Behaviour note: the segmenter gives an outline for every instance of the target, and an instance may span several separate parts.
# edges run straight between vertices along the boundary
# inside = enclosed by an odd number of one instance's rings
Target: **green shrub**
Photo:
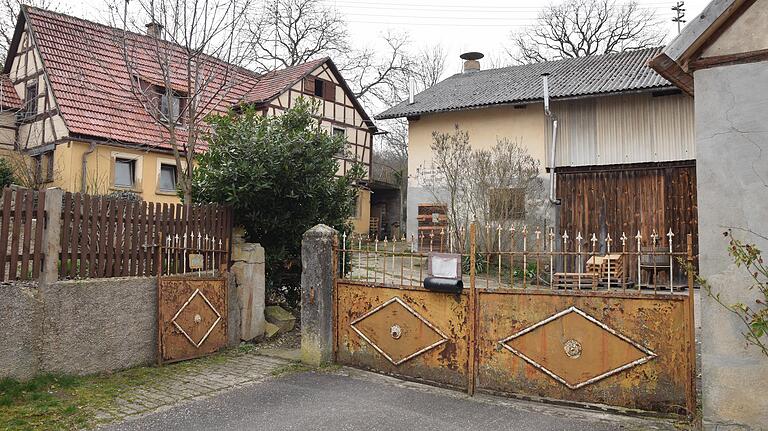
[[[8,160],[4,158],[0,158],[0,187],[6,187],[10,185],[15,183],[15,180],[12,166],[11,165]]]
[[[297,303],[300,278],[300,250],[302,233],[320,222],[340,230],[350,232],[348,220],[352,213],[356,191],[354,184],[362,177],[363,169],[357,165],[343,177],[337,176],[338,166],[335,156],[345,149],[345,138],[330,135],[319,127],[318,120],[313,116],[318,107],[300,98],[294,106],[279,116],[262,116],[258,110],[248,107],[242,111],[208,118],[213,132],[207,136],[208,150],[200,156],[193,180],[193,201],[198,202],[211,202],[233,205],[234,222],[245,227],[248,241],[261,243],[266,252],[268,296],[286,298],[290,305]]]

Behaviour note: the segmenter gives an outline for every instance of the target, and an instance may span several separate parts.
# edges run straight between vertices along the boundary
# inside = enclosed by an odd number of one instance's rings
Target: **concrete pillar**
[[[42,287],[52,284],[58,280],[58,269],[59,255],[61,251],[61,222],[63,191],[58,188],[50,188],[45,191],[45,209],[47,216],[47,220],[43,234],[43,244],[42,248],[45,256],[39,279],[39,285]]]
[[[333,361],[333,317],[332,313],[333,305],[334,255],[333,248],[338,240],[338,233],[335,229],[322,224],[314,227],[304,233],[302,241],[301,310],[301,362],[316,366]]]
[[[233,263],[231,270],[234,274],[237,285],[237,295],[240,312],[240,340],[249,341],[264,334],[265,326],[265,257],[264,248],[258,244],[245,242],[241,234],[233,233],[232,259]]]

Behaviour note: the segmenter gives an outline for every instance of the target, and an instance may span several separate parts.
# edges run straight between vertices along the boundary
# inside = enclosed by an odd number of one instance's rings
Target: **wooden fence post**
[[[61,246],[61,223],[63,191],[59,188],[48,188],[45,194],[45,210],[46,214],[45,225],[43,234],[42,249],[44,253],[44,258],[39,280],[40,286],[50,285],[58,280],[58,264],[60,260]]]

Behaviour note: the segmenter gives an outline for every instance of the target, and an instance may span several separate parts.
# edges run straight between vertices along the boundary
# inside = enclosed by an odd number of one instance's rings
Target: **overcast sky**
[[[323,0],[326,4],[335,5],[348,19],[350,36],[355,44],[375,45],[380,35],[388,30],[408,32],[414,47],[439,43],[444,46],[448,55],[448,75],[460,71],[461,63],[457,56],[462,52],[480,51],[490,58],[502,56],[510,31],[523,29],[532,23],[541,7],[557,0],[531,0],[525,1],[501,0]],[[72,14],[101,22],[105,12],[105,0],[60,0],[68,5]],[[671,39],[677,32],[677,26],[672,22],[674,1],[639,0],[641,7],[653,9],[666,24]],[[701,12],[709,0],[686,0],[685,5],[687,21]]]

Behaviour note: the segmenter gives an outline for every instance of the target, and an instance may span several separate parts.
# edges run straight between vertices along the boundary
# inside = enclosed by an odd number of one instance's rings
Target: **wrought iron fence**
[[[581,290],[634,290],[646,292],[672,292],[685,290],[692,285],[695,262],[692,236],[688,233],[682,242],[670,228],[665,234],[651,229],[652,234],[645,238],[639,228],[633,236],[624,232],[614,237],[610,233],[601,238],[596,233],[568,232],[557,233],[552,229],[530,228],[524,225],[510,227],[477,223],[456,230],[449,228],[423,235],[379,240],[357,235],[342,235],[339,246],[340,260],[345,263],[338,277],[354,281],[402,286],[419,286],[426,276],[427,262],[430,252],[455,253],[462,257],[462,278],[482,288],[535,288]]]

